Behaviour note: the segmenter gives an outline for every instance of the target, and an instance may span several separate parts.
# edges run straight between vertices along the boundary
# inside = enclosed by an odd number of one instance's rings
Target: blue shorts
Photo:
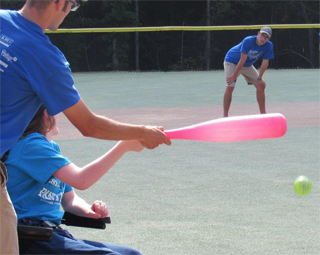
[[[26,249],[24,254],[62,254],[66,255],[77,254],[95,254],[99,255],[103,254],[112,255],[143,255],[138,251],[133,249],[133,248],[112,244],[78,239],[73,237],[68,231],[60,228],[54,229],[55,234],[50,242],[39,241],[35,241],[30,244],[30,246]]]

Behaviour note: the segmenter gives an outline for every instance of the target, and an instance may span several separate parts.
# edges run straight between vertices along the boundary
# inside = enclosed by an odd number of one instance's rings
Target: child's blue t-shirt
[[[53,221],[59,224],[63,215],[63,211],[60,211],[61,201],[64,194],[74,189],[52,175],[62,167],[70,163],[70,160],[60,154],[60,147],[54,141],[49,142],[46,137],[38,133],[33,133],[17,141],[10,151],[8,158],[5,162],[8,173],[7,189],[17,214],[18,219],[25,218],[40,220],[48,220]]]
[[[0,79],[1,97],[0,102],[1,106],[0,110],[1,138],[0,156],[2,157],[5,152],[10,149],[19,138],[32,119],[41,104],[45,105],[49,115],[53,116],[76,104],[79,100],[80,96],[77,90],[74,86],[74,82],[68,62],[62,52],[50,42],[48,36],[44,34],[41,27],[23,17],[16,11],[4,10],[0,10],[0,22],[1,26],[0,31]]]
[[[225,61],[230,63],[237,64],[240,60],[241,56],[241,52],[245,53],[247,56],[246,62],[244,63],[244,67],[248,67],[253,65],[260,57],[263,57],[263,59],[273,59],[274,57],[273,49],[273,45],[271,41],[267,41],[264,45],[259,46],[256,42],[257,37],[255,34],[254,36],[250,36],[245,38],[242,42],[235,46],[230,49],[227,53],[225,57]]]

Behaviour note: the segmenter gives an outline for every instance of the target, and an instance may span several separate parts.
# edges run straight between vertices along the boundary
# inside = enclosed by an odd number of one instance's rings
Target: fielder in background
[[[223,101],[223,109],[224,107],[223,117],[228,117],[228,115],[232,99],[232,94],[238,77],[241,73],[249,85],[253,84],[256,88],[256,95],[261,115],[266,113],[265,100],[265,92],[266,84],[262,77],[269,64],[269,59],[274,59],[273,44],[269,41],[272,35],[272,30],[268,27],[263,27],[256,35],[247,37],[240,43],[229,50],[225,56],[224,67],[227,85]],[[263,58],[259,73],[253,65],[260,57],[264,57]]]

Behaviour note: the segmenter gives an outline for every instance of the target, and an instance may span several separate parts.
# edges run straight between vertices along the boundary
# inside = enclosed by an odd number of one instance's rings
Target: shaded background
[[[237,30],[233,31],[197,31],[149,32],[67,34],[48,34],[54,44],[58,46],[66,56],[74,72],[107,71],[142,71],[221,70],[225,54],[233,46],[239,43],[245,36],[254,35],[259,31],[253,30]],[[225,26],[244,25],[287,24],[319,24],[319,1],[208,1],[99,1],[89,0],[76,12],[71,12],[60,27],[63,28],[145,27],[176,26]],[[274,29],[273,36],[271,40],[274,44],[275,59],[270,62],[270,68],[281,69],[319,68],[319,28],[310,28],[308,29]],[[1,0],[1,8],[19,9],[25,1],[17,0]],[[260,65],[259,61],[256,66]]]

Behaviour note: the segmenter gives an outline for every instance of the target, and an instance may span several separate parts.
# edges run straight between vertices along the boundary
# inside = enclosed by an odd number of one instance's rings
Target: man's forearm
[[[96,116],[91,122],[87,124],[86,132],[82,132],[83,135],[89,137],[108,140],[139,140],[143,137],[145,128],[144,126],[127,124],[121,123],[105,117],[101,116]]]
[[[265,71],[267,70],[269,61],[267,60],[263,60],[261,66],[259,70],[259,75],[258,79],[262,79],[262,77]]]
[[[101,139],[108,140],[138,140],[142,143],[145,148],[151,149],[155,148],[161,144],[166,143],[164,144],[170,145],[171,143],[169,139],[162,131],[162,127],[158,127],[139,125],[134,125],[121,123],[93,113],[85,104],[81,98],[78,103],[71,107],[65,110],[64,113],[70,121],[84,136]]]

